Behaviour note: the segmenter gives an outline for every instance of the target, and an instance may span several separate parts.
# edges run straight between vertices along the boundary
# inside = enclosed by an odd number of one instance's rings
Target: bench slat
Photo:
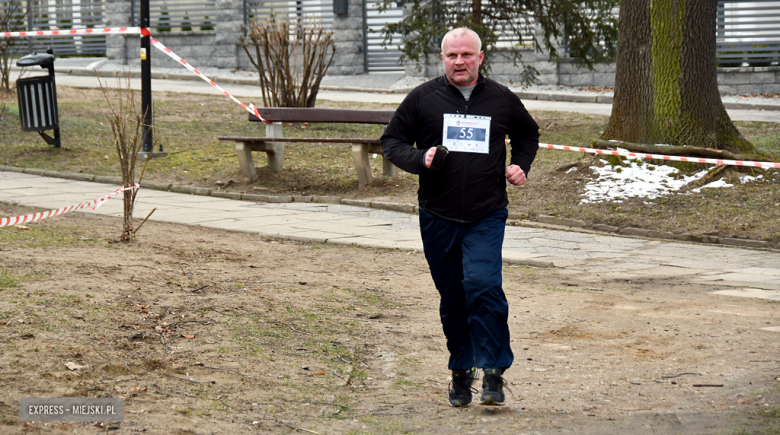
[[[346,109],[299,108],[282,108],[271,107],[267,108],[257,108],[261,116],[268,121],[277,122],[326,122],[349,123],[382,124],[388,124],[394,113],[393,110]],[[257,122],[261,120],[250,113],[249,120]]]
[[[297,142],[302,143],[337,143],[358,144],[363,143],[376,144],[380,144],[380,139],[356,138],[291,138],[255,137],[218,137],[218,140],[223,141],[231,141],[251,143],[266,142],[284,142],[293,143]]]

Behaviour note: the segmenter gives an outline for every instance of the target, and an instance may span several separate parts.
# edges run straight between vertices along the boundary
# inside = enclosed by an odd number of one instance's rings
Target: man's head
[[[479,67],[484,59],[484,52],[481,51],[481,40],[476,32],[467,28],[456,28],[448,32],[442,40],[442,48],[441,56],[446,76],[451,83],[456,86],[471,86],[475,84],[477,80]]]

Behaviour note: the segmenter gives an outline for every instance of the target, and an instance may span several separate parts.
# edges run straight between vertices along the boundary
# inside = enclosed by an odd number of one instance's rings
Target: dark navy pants
[[[444,219],[420,208],[420,227],[425,254],[436,287],[441,295],[440,316],[450,355],[449,370],[463,370],[473,368],[509,368],[513,362],[508,325],[508,304],[502,286],[502,247],[508,213],[506,209],[499,210],[476,222],[463,224]]]

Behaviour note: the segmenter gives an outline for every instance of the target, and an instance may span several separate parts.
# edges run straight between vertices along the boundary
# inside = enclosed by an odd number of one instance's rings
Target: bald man
[[[480,37],[467,27],[450,30],[443,38],[441,57],[445,74],[413,89],[399,106],[381,139],[385,157],[401,169],[419,175],[419,200],[421,237],[433,280],[440,295],[440,316],[450,355],[448,366],[452,373],[448,400],[453,407],[469,406],[473,401],[473,383],[478,377],[477,369],[483,369],[481,404],[502,406],[505,402],[503,373],[513,362],[507,319],[509,308],[502,286],[502,247],[507,216],[507,182],[518,186],[524,184],[538,149],[538,127],[517,96],[504,86],[483,76],[478,70],[484,59]],[[510,160],[507,166],[506,137],[511,139]]]

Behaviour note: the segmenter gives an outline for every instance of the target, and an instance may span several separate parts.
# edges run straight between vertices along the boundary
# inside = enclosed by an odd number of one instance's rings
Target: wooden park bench
[[[372,180],[369,153],[382,155],[384,177],[393,178],[397,175],[397,168],[384,157],[379,138],[325,138],[321,137],[285,138],[282,128],[284,122],[378,124],[387,125],[395,111],[388,110],[326,109],[320,108],[261,108],[259,113],[274,124],[266,124],[266,137],[219,137],[219,141],[234,141],[242,174],[253,180],[258,179],[251,152],[264,152],[267,156],[268,167],[272,170],[280,172],[283,168],[285,143],[340,143],[352,145],[352,155],[357,173],[359,187],[368,186]],[[256,122],[262,121],[250,113],[249,120]]]

